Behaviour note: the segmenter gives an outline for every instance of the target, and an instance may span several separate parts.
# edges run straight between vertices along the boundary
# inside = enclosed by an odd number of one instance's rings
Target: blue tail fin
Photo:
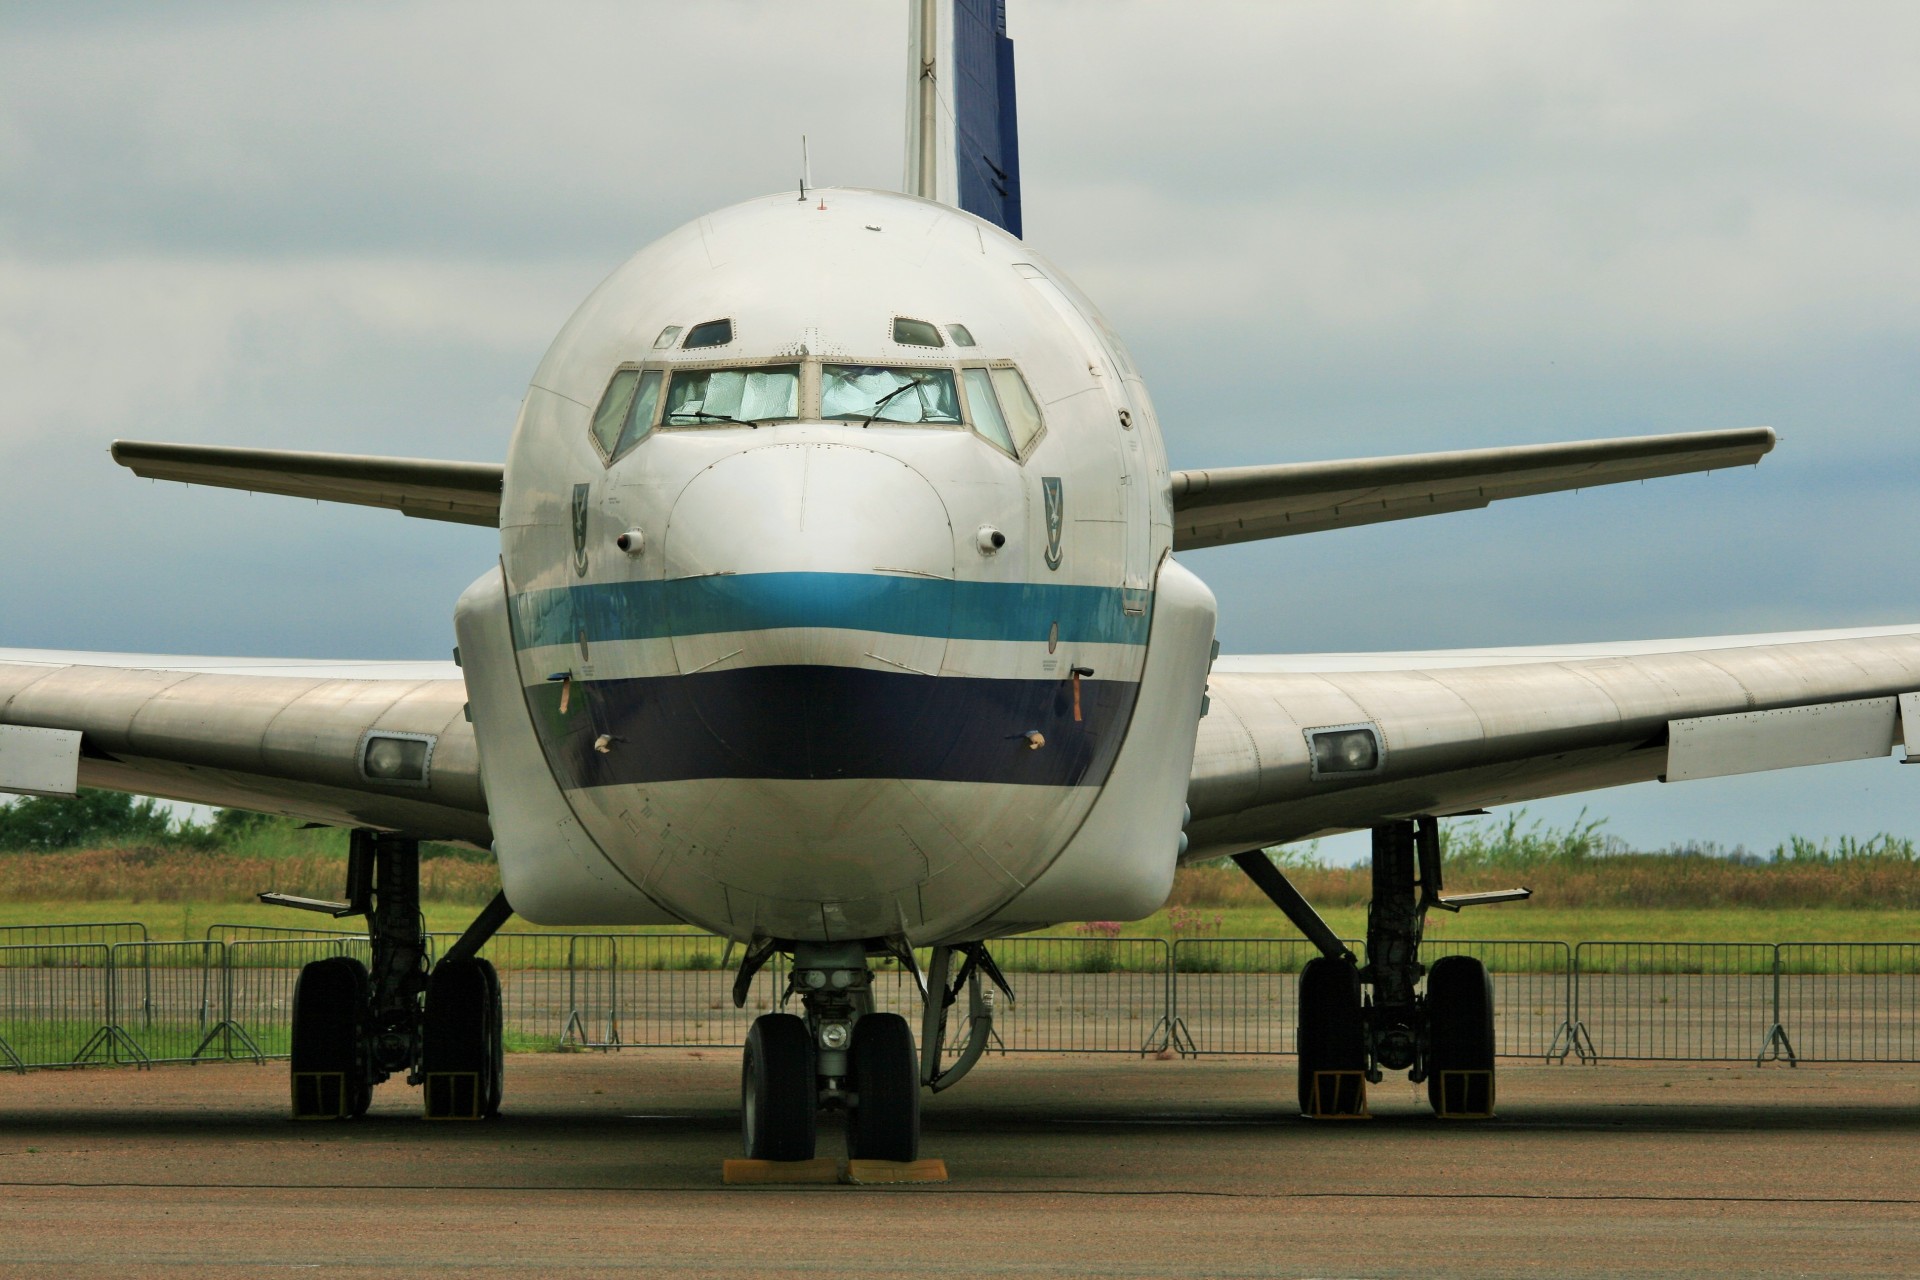
[[[955,205],[1020,236],[1022,227],[1013,43],[1005,34],[1005,0],[915,0],[910,9],[906,191]]]
[[[961,208],[996,224],[1018,237],[1022,232],[1019,160],[1013,43],[1005,33],[1006,0],[953,0],[953,81],[958,202]]]

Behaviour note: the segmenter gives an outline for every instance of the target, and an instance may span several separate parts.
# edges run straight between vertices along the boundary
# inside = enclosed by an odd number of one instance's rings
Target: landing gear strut
[[[427,1118],[479,1118],[496,1114],[500,1103],[503,1049],[499,982],[492,964],[473,955],[511,913],[503,897],[497,898],[431,973],[419,904],[419,841],[398,835],[355,829],[349,846],[348,901],[337,903],[262,893],[263,901],[334,915],[366,915],[372,965],[347,956],[332,956],[304,966],[296,986],[292,1017],[291,1058],[292,1112],[296,1119],[349,1119],[365,1114],[373,1087],[398,1073],[424,1085]]]
[[[1380,1082],[1386,1070],[1407,1071],[1413,1083],[1427,1082],[1429,1100],[1438,1116],[1481,1119],[1494,1113],[1494,1007],[1491,982],[1480,960],[1452,955],[1435,961],[1430,972],[1418,959],[1426,914],[1432,908],[1455,911],[1469,905],[1525,899],[1528,889],[1443,897],[1437,821],[1424,816],[1372,828],[1372,895],[1367,918],[1366,964],[1362,966],[1263,853],[1241,854],[1234,859],[1324,953],[1304,967],[1300,980],[1298,1037],[1299,1095],[1302,1113],[1315,1118],[1353,1117],[1366,1114],[1365,1084]]]
[[[811,1159],[815,1153],[818,1113],[823,1109],[845,1110],[851,1158],[908,1161],[918,1158],[920,1071],[911,1030],[903,1017],[873,1010],[867,947],[857,943],[794,943],[787,996],[799,996],[804,1014],[770,1013],[755,1019],[746,1041],[742,1074],[742,1125],[745,1150],[750,1158],[785,1161]],[[750,945],[735,991],[736,1004],[743,1003],[753,973],[776,949],[770,941]]]

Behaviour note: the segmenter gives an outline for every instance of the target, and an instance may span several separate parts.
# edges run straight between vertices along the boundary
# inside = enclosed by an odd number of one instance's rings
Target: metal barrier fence
[[[1495,985],[1497,1053],[1549,1061],[1644,1060],[1920,1061],[1920,943],[1582,943],[1442,940],[1430,952],[1477,956]],[[147,942],[136,925],[72,926],[28,942],[0,941],[0,1069],[284,1057],[288,1053],[293,992],[302,965],[329,955],[370,956],[364,932],[215,926],[199,941]],[[1017,997],[995,1003],[992,1048],[1001,1052],[1293,1054],[1299,973],[1316,952],[1301,939],[1129,938],[1088,934],[1002,939],[993,950]],[[500,974],[508,1048],[738,1047],[754,1017],[783,1005],[787,964],[778,956],[755,977],[742,1010],[731,1002],[738,948],[706,935],[502,933],[483,950]],[[873,1006],[920,1021],[920,988],[904,966],[877,961]],[[951,1046],[966,1040],[965,1018],[948,1027]],[[456,934],[430,935],[429,951],[444,951]]]
[[[1172,945],[1172,1020],[1176,1047],[1193,1053],[1294,1054],[1299,971],[1318,953],[1305,939],[1181,939]],[[1546,1058],[1572,1026],[1572,949],[1559,942],[1447,940],[1432,947],[1432,955],[1470,955],[1484,962],[1494,982],[1496,1051],[1502,1056]],[[1357,955],[1364,949],[1358,941],[1345,940]]]

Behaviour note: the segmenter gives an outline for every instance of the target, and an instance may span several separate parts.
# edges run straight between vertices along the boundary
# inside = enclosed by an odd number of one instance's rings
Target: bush
[[[158,800],[135,798],[125,793],[83,789],[71,797],[26,797],[0,808],[0,852],[48,851],[129,841],[165,841],[176,834],[175,822]]]

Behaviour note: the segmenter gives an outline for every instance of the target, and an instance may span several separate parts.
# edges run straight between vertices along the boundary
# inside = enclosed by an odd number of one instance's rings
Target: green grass
[[[1581,941],[1876,942],[1920,940],[1920,914],[1907,910],[1830,907],[1621,908],[1617,907],[1554,907],[1536,901],[1466,910],[1458,915],[1435,913],[1428,922],[1427,939],[1441,945],[1451,939]],[[246,903],[104,901],[0,902],[0,926],[66,924],[130,921],[145,924],[152,940],[201,939],[212,924],[356,930],[359,918],[336,921],[321,915]],[[1290,938],[1298,936],[1278,911],[1268,906],[1165,910],[1120,927],[1120,938]],[[427,903],[424,913],[430,932],[459,933],[472,921],[477,908],[466,904]],[[700,934],[692,927],[546,928],[515,919],[507,927],[510,932],[559,934],[644,933]],[[1352,939],[1364,933],[1364,907],[1335,907],[1323,913],[1338,934]],[[718,949],[709,957],[702,951],[688,951],[681,967],[698,968],[718,964]],[[1103,938],[1090,936],[1082,942],[1088,965],[1100,968]],[[1074,934],[1074,926],[1064,925],[1051,933]]]

